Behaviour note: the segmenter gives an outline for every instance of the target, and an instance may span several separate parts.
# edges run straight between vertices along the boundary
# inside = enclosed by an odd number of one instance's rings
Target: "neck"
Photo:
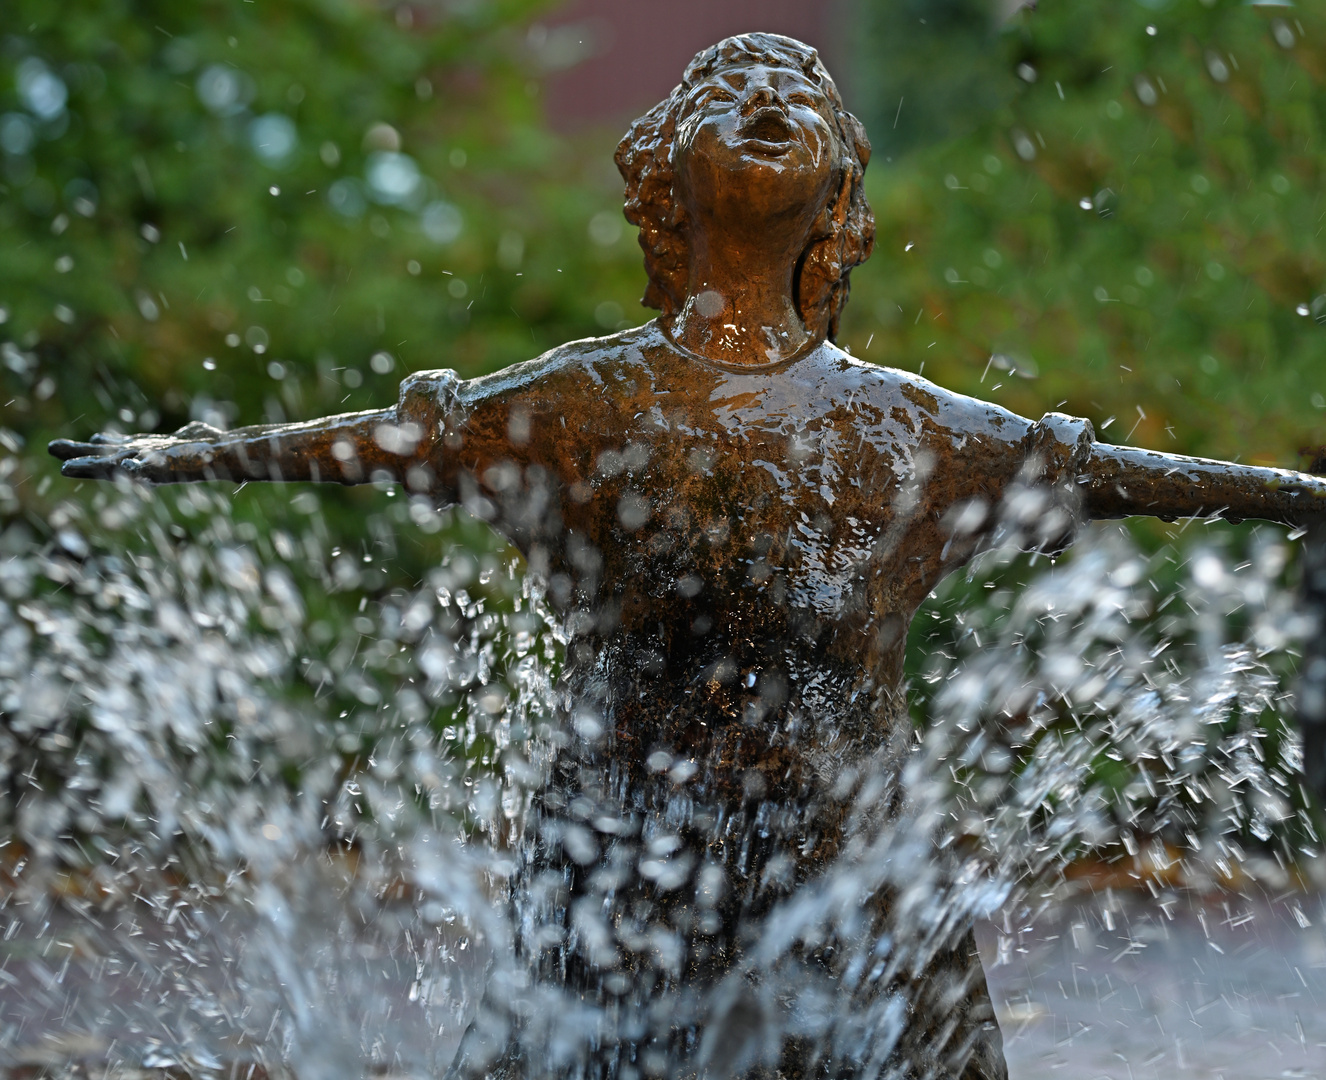
[[[812,343],[809,334],[799,315],[793,297],[793,275],[800,244],[795,252],[774,250],[782,245],[759,244],[748,239],[732,244],[714,243],[711,238],[699,237],[692,247],[687,296],[679,311],[671,317],[668,328],[674,340],[683,347],[706,358],[737,365],[764,365],[797,355]]]

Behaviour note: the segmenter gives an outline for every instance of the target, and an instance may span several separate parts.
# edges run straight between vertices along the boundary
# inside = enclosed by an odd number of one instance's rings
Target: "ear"
[[[871,154],[871,145],[866,133],[864,126],[856,117],[844,111],[840,116],[844,136],[852,143],[863,170],[868,164]]]

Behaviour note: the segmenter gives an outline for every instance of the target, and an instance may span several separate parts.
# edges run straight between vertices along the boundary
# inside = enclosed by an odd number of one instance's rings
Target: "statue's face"
[[[828,200],[839,150],[831,103],[818,85],[799,70],[750,62],[723,67],[690,90],[682,108],[673,149],[678,193],[693,216],[752,219],[808,215],[807,222],[813,221]]]

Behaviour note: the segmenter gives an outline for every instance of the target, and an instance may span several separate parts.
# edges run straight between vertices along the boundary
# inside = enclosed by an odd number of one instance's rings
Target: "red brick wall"
[[[845,94],[849,94],[838,60],[836,14],[843,0],[571,0],[541,20],[536,35],[545,30],[566,58],[579,47],[587,54],[583,60],[545,77],[547,115],[554,126],[564,129],[602,125],[623,125],[663,98],[678,82],[684,66],[698,50],[732,34],[758,30],[786,34],[816,46]]]

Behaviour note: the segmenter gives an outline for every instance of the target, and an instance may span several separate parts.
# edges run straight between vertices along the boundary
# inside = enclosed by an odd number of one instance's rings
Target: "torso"
[[[708,710],[759,729],[760,702],[783,696],[782,714],[814,705],[818,677],[832,671],[833,693],[875,706],[898,696],[907,624],[942,575],[969,559],[973,544],[951,534],[952,515],[974,499],[992,505],[1022,466],[1029,422],[995,406],[948,392],[912,375],[859,362],[827,342],[799,360],[765,368],[731,369],[682,354],[652,322],[636,331],[564,346],[535,361],[464,385],[448,426],[447,460],[478,479],[499,521],[518,520],[509,531],[547,583],[553,604],[577,612],[595,642],[610,643],[636,683],[680,709],[699,696]],[[509,460],[550,480],[537,501],[545,521],[530,520],[528,479],[509,495],[502,493],[503,461]],[[510,445],[513,428],[528,432],[520,447]]]
[[[1020,417],[899,372],[859,362],[827,343],[798,360],[761,369],[729,369],[683,354],[652,324],[635,331],[563,347],[531,363],[462,385],[446,422],[438,470],[461,498],[518,542],[573,632],[566,677],[573,699],[573,741],[539,799],[545,835],[526,880],[561,872],[567,890],[560,904],[534,903],[545,919],[572,921],[577,897],[597,896],[610,879],[612,954],[630,969],[630,942],[656,921],[672,922],[683,956],[673,980],[713,982],[741,955],[744,930],[832,859],[844,841],[861,776],[894,772],[912,734],[901,687],[903,651],[911,616],[942,575],[971,556],[971,535],[952,537],[953,515],[976,499],[992,504],[1019,472],[1030,425]],[[605,962],[561,946],[540,963],[601,988]]]

